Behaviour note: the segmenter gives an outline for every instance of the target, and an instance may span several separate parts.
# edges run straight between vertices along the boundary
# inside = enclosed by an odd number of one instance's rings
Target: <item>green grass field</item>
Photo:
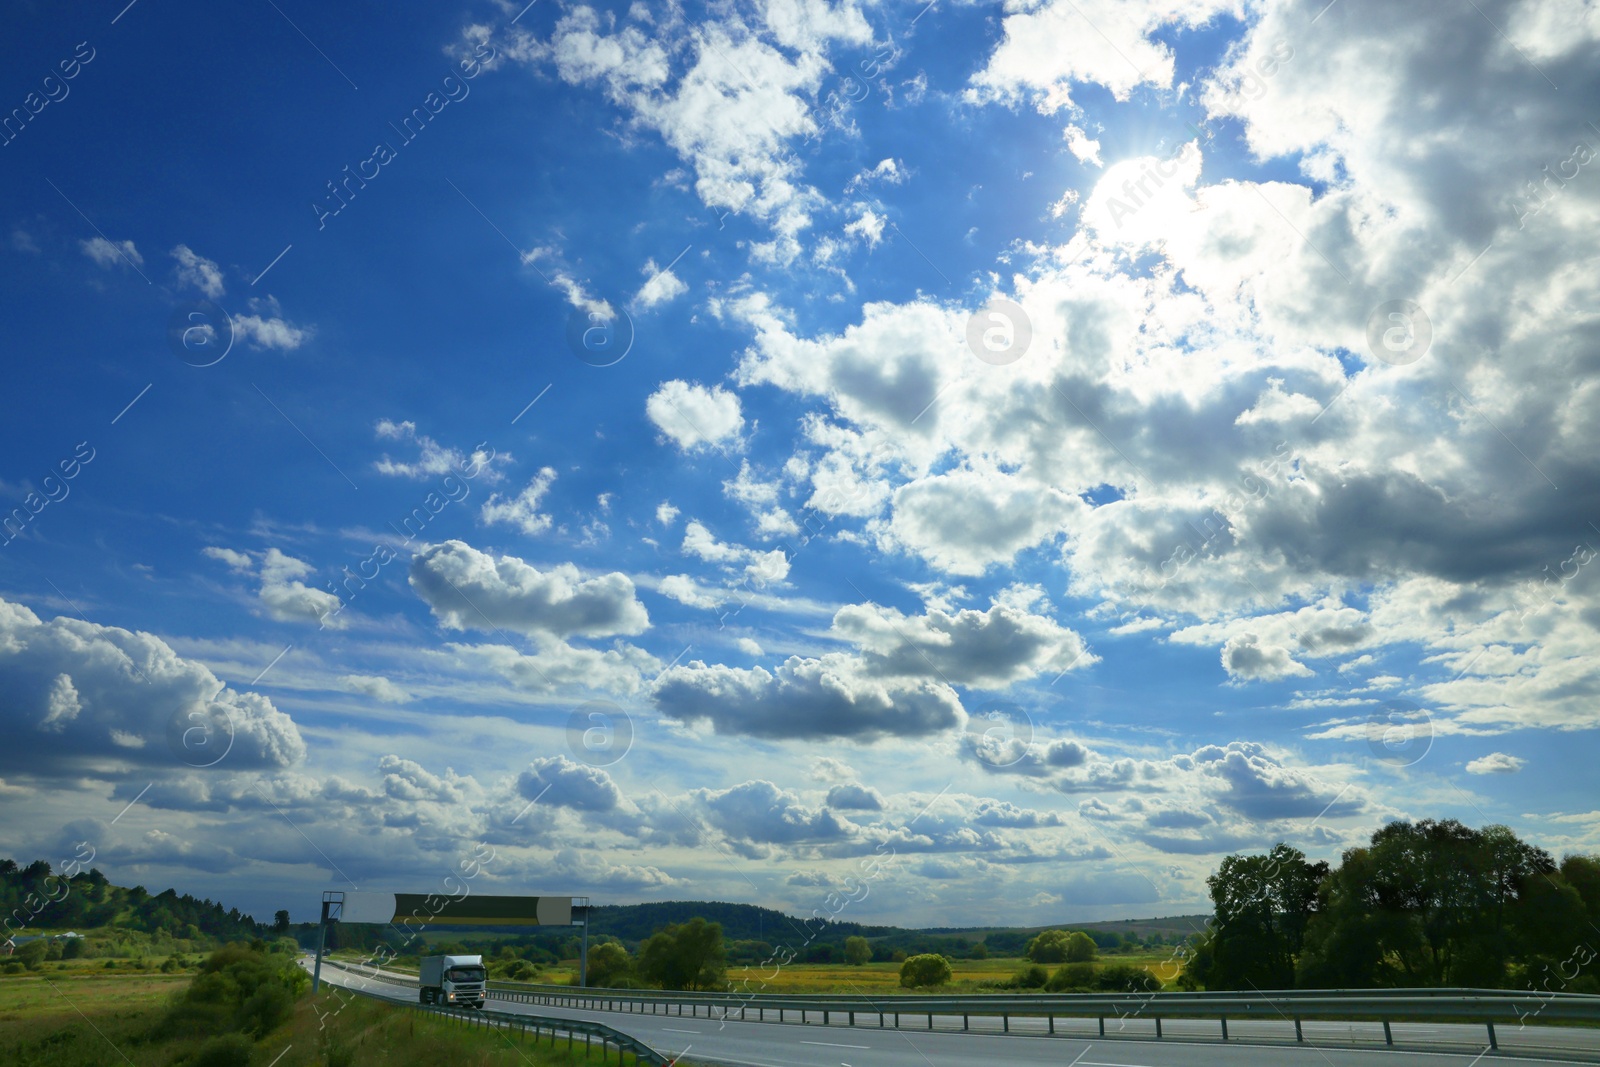
[[[195,1039],[167,1040],[155,1035],[169,1000],[188,984],[186,976],[58,977],[46,972],[0,982],[0,1062],[35,1067],[101,1067],[112,1064],[140,1067],[177,1067],[193,1057],[202,1043]],[[568,1067],[586,1062],[581,1039],[570,1054],[563,1038],[554,1048],[533,1038],[426,1017],[365,998],[328,991],[314,999],[308,995],[300,998],[288,1023],[255,1042],[250,1062],[258,1067],[356,1067],[367,1063],[390,1067],[432,1067],[441,1063],[468,1067]],[[597,1044],[587,1060],[598,1063],[600,1052]]]

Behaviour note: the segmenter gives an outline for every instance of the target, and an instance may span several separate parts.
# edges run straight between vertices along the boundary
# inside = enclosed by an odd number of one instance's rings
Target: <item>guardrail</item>
[[[671,1067],[675,1062],[633,1036],[601,1023],[573,1019],[480,1009],[455,1009],[400,1003],[359,988],[346,987],[352,992],[377,999],[400,1008],[447,1019],[467,1027],[501,1027],[527,1035],[531,1032],[535,1046],[548,1034],[550,1045],[554,1048],[560,1034],[566,1034],[568,1050],[573,1049],[576,1036],[583,1035],[586,1057],[595,1037],[602,1043],[602,1064],[608,1063],[610,1047],[618,1049],[617,1067],[622,1067],[626,1053],[631,1053],[636,1063],[650,1067]],[[379,979],[387,984],[406,985],[388,977]],[[334,964],[346,970],[353,970],[347,965]]]
[[[826,1026],[842,1015],[847,1025],[857,1026],[857,1015],[875,1016],[878,1028],[902,1028],[902,1017],[926,1021],[926,1029],[933,1030],[935,1017],[961,1017],[961,1030],[969,1030],[972,1016],[1000,1019],[1002,1032],[1010,1032],[1011,1017],[1045,1019],[1048,1033],[1054,1035],[1056,1018],[1095,1018],[1104,1037],[1107,1019],[1148,1019],[1154,1022],[1155,1036],[1162,1039],[1162,1019],[1217,1019],[1222,1040],[1229,1040],[1228,1020],[1250,1019],[1292,1022],[1297,1043],[1305,1041],[1302,1021],[1359,1018],[1382,1023],[1386,1045],[1394,1045],[1391,1021],[1449,1022],[1484,1025],[1491,1050],[1499,1047],[1495,1024],[1523,1023],[1535,1017],[1542,1022],[1600,1023],[1600,995],[1469,988],[1167,992],[1146,993],[921,995],[783,994],[596,989],[496,981],[490,983],[490,998],[533,1005],[644,1014],[664,1014],[741,1021],[808,1022],[815,1013]],[[384,972],[361,966],[375,978]]]

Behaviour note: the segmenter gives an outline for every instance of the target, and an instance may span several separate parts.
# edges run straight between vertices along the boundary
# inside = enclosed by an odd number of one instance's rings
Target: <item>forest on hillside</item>
[[[278,922],[270,927],[220,903],[179,893],[170,888],[153,896],[143,886],[123,887],[112,885],[99,869],[85,866],[93,852],[87,858],[66,861],[57,872],[48,861],[36,860],[24,866],[9,858],[0,860],[0,940],[68,930],[81,933],[111,927],[161,940],[192,942],[194,946],[255,938],[288,931],[288,912],[279,912]]]

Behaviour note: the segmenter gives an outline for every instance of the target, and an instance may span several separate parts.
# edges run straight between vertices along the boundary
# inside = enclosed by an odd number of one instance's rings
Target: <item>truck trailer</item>
[[[482,1009],[485,1001],[487,974],[481,955],[439,955],[420,958],[419,999],[421,1003]]]

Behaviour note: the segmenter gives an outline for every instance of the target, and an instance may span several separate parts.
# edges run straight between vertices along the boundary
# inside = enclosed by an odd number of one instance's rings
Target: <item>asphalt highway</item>
[[[1261,1020],[1230,1021],[1230,1042],[1222,1043],[1217,1023],[1199,1020],[1169,1020],[1163,1023],[1164,1040],[1157,1041],[1150,1020],[1107,1021],[1107,1036],[1100,1039],[1095,1019],[1056,1019],[1057,1036],[1045,1036],[1043,1020],[1013,1019],[1011,1034],[1000,1033],[998,1021],[980,1031],[960,1033],[960,1019],[936,1016],[930,1033],[926,1015],[901,1014],[902,1029],[876,1027],[876,1015],[857,1014],[858,1027],[844,1026],[837,1013],[825,1028],[816,1012],[802,1025],[786,1012],[786,1023],[657,1014],[581,1010],[493,999],[489,1003],[494,1011],[601,1022],[640,1039],[666,1055],[734,1067],[951,1067],[982,1062],[1010,1067],[1299,1067],[1380,1067],[1388,1062],[1413,1067],[1471,1067],[1478,1064],[1600,1063],[1600,1031],[1561,1027],[1499,1027],[1499,1052],[1489,1052],[1483,1027],[1440,1024],[1392,1024],[1397,1049],[1384,1048],[1381,1023],[1303,1023],[1307,1045],[1294,1045],[1292,1023]],[[401,1003],[417,1003],[415,988],[367,978],[324,964],[323,981],[360,989]]]

